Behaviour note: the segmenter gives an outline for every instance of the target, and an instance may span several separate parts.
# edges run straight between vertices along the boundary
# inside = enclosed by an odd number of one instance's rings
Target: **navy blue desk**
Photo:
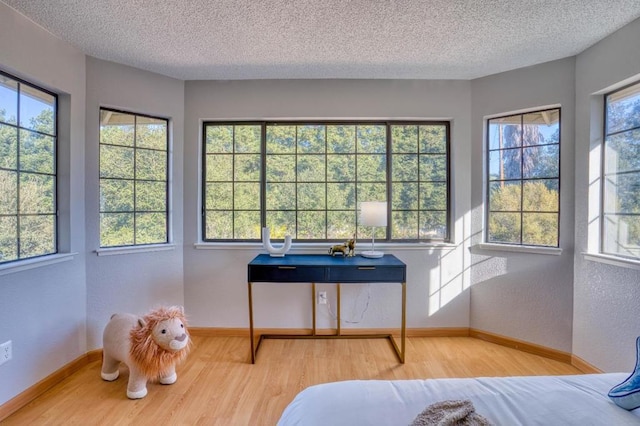
[[[257,352],[263,339],[268,338],[278,338],[282,339],[303,338],[388,338],[402,364],[405,359],[406,313],[406,265],[393,255],[385,255],[381,258],[371,259],[359,256],[349,257],[322,255],[287,255],[283,257],[271,257],[267,254],[260,254],[248,264],[248,283],[251,354],[251,362],[255,363]],[[340,285],[350,283],[400,283],[402,288],[401,340],[399,348],[392,334],[342,334],[340,311]],[[269,283],[311,283],[312,287],[311,297],[312,305],[312,329],[310,334],[294,335],[260,334],[256,345],[254,329],[252,286],[254,282]],[[315,283],[332,283],[337,285],[337,333],[330,335],[318,335],[316,331]]]

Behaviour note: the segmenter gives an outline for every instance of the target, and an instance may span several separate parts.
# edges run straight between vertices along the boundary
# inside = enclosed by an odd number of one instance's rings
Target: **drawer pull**
[[[297,268],[294,266],[278,266],[278,269],[281,269],[292,270]]]
[[[362,266],[357,268],[360,270],[374,270],[377,268],[373,266],[369,267],[366,267]]]

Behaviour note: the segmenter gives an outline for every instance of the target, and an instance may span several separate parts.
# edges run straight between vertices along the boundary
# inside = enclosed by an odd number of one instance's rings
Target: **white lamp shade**
[[[360,206],[360,224],[364,226],[387,226],[387,202],[382,202],[373,201],[371,202],[362,202]]]

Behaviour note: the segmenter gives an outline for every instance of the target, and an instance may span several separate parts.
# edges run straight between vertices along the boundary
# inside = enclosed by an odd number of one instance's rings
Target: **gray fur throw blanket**
[[[430,405],[414,419],[410,426],[490,426],[493,424],[484,417],[475,412],[475,408],[470,400],[446,400]]]

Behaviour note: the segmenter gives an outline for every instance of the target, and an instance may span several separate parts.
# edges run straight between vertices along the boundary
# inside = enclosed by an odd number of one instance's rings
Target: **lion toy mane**
[[[183,308],[174,306],[167,308],[163,307],[152,311],[143,317],[130,314],[114,314],[106,326],[103,335],[103,362],[100,376],[107,381],[115,381],[119,376],[119,366],[121,362],[126,364],[129,369],[129,379],[127,389],[127,397],[131,399],[139,399],[145,397],[147,393],[146,383],[150,380],[157,380],[162,384],[173,384],[177,379],[176,366],[185,359],[190,349],[191,342],[187,329]]]

